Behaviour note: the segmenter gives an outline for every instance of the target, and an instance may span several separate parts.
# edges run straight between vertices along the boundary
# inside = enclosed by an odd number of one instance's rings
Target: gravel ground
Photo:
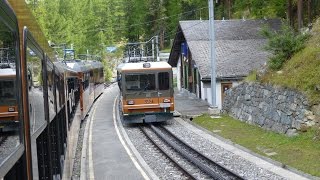
[[[0,163],[4,163],[3,162],[15,149],[19,144],[19,136],[17,135],[9,135],[4,141],[1,145],[0,148]],[[1,137],[1,141],[2,139],[4,137]]]
[[[76,153],[73,166],[72,178],[73,180],[77,180],[80,179],[81,169],[81,158],[82,150],[83,140],[85,129],[87,122],[87,118],[85,118],[81,123],[80,127],[78,140],[77,144]]]
[[[200,150],[201,152],[220,164],[224,166],[237,173],[246,179],[273,179],[277,180],[286,178],[284,178],[273,173],[267,170],[261,168],[243,158],[228,151],[218,146],[204,138],[190,131],[176,121],[171,121],[166,124],[167,129],[174,133],[180,138],[196,149]],[[156,150],[152,146],[145,138],[138,128],[134,126],[126,126],[125,129],[130,139],[134,145],[146,162],[154,172],[160,179],[180,179],[181,175],[177,174],[178,171],[174,168],[173,169],[171,164],[167,164],[167,160]]]
[[[137,126],[126,126],[124,127],[128,136],[137,150],[145,161],[159,178],[160,179],[172,180],[177,179],[186,179],[184,175],[178,170],[170,160],[166,159],[166,157],[156,148],[150,143],[139,129]]]
[[[152,136],[155,141],[156,139],[157,144],[161,146],[165,151],[166,152],[170,154],[176,160],[177,160],[180,165],[184,165],[182,166],[189,171],[196,179],[204,179],[202,180],[208,179],[212,179],[208,175],[202,172],[198,167],[194,166],[194,164],[190,162],[183,156],[174,149],[173,150],[172,146],[166,144],[163,140],[158,137],[158,135],[154,134],[154,132],[150,130],[148,130],[149,133],[147,134],[153,134]],[[187,151],[189,150],[182,147],[179,147]],[[193,157],[197,159],[196,155],[195,157],[194,155]],[[167,137],[169,136],[165,135],[163,135]]]

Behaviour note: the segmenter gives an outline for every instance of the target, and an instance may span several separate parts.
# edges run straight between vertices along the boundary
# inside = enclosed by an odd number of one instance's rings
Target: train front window
[[[155,74],[128,74],[125,76],[125,80],[126,90],[131,91],[144,91],[155,90],[156,87],[155,82]]]
[[[16,105],[15,83],[13,82],[16,80],[0,80],[0,105],[4,105],[11,106]]]
[[[160,72],[158,75],[159,86],[159,90],[168,90],[170,86],[169,83],[170,85],[169,73],[167,72]]]

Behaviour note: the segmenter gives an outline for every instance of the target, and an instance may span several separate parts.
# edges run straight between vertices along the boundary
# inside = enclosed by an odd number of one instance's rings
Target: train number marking
[[[154,103],[153,102],[153,100],[151,99],[145,99],[145,103],[148,104]]]

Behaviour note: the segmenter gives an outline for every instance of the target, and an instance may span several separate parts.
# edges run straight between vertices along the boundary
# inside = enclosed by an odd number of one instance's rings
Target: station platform
[[[116,84],[113,84],[108,87],[97,101],[89,113],[85,135],[83,144],[83,151],[86,150],[86,156],[82,158],[81,167],[81,174],[80,179],[93,179],[100,180],[107,179],[122,180],[135,179],[139,180],[146,179],[150,179],[149,175],[145,174],[146,170],[141,168],[141,166],[135,156],[130,153],[130,148],[121,134],[121,126],[118,121],[116,115],[116,101],[119,91]]]
[[[207,102],[198,98],[195,94],[191,93],[184,89],[181,89],[180,91],[177,89],[175,89],[174,100],[175,98],[175,109],[177,116],[179,116],[184,119],[188,119],[201,115],[205,113],[208,113],[208,109],[210,106]]]

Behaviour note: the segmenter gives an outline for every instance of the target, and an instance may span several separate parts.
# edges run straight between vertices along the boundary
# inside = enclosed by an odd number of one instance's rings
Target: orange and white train
[[[167,62],[140,62],[136,63],[124,63],[119,65],[117,69],[117,79],[121,94],[120,102],[123,120],[126,123],[143,123],[167,121],[173,117],[174,105],[173,73],[172,68]]]

